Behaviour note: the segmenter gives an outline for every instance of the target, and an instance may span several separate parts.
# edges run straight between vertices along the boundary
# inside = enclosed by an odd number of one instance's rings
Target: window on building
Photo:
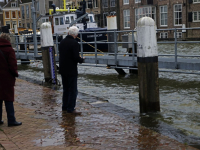
[[[88,8],[92,8],[93,7],[92,4],[92,0],[88,0],[88,1],[87,5],[88,3]]]
[[[193,12],[193,21],[196,22],[200,22],[200,11],[196,11],[198,12]]]
[[[11,2],[11,7],[17,7],[17,3],[15,2]]]
[[[107,19],[108,13],[106,12],[107,13],[103,13],[103,22],[105,28],[107,25]]]
[[[174,32],[174,37],[175,39],[175,35],[177,38],[182,38],[182,32],[176,32],[176,35],[175,34]]]
[[[39,11],[39,1],[37,1],[36,4],[36,11]]]
[[[115,7],[115,2],[116,4],[115,0],[110,0],[110,5],[111,7]]]
[[[93,0],[93,7],[96,8],[98,7],[98,0]]]
[[[167,5],[163,6],[160,6],[160,26],[167,26],[168,24],[168,9]]]
[[[17,22],[16,21],[12,21],[12,27],[13,29],[16,24],[17,26]]]
[[[10,14],[9,11],[6,11],[5,13],[5,17],[6,19],[10,18]]]
[[[175,26],[180,25],[182,25],[182,4],[175,4],[174,7],[174,24]]]
[[[10,21],[6,21],[6,27],[7,25],[10,29]]]
[[[16,12],[14,11],[12,11],[12,18],[16,18]]]
[[[102,4],[104,8],[107,8],[108,6],[108,0],[102,0]]]
[[[200,0],[193,0],[193,3],[200,3]]]
[[[123,12],[124,24],[124,28],[130,28],[130,10],[124,10]]]
[[[27,28],[30,28],[30,23],[27,23]]]
[[[21,27],[22,26],[21,21],[18,21],[18,26]]]
[[[60,25],[63,25],[64,24],[64,20],[63,17],[60,17]]]
[[[22,15],[22,19],[26,19],[25,18],[24,6],[21,7]]]
[[[26,5],[26,18],[29,18],[29,5]]]
[[[135,3],[141,3],[141,0],[135,0]]]
[[[123,4],[129,4],[129,0],[123,0]]]
[[[19,10],[18,13],[18,18],[21,18],[21,15]]]
[[[135,9],[135,26],[137,26],[137,23],[140,18],[147,16],[147,17],[151,17],[156,23],[156,9],[157,8],[153,7],[149,6],[151,7],[146,7]]]
[[[86,9],[88,9],[88,5],[87,1],[85,1],[85,5]]]
[[[49,8],[52,8],[53,1],[49,1]]]
[[[160,38],[164,39],[167,38],[168,38],[168,33],[166,32],[161,32],[160,34]]]
[[[78,1],[77,4],[77,8],[81,7],[80,6],[80,1]]]

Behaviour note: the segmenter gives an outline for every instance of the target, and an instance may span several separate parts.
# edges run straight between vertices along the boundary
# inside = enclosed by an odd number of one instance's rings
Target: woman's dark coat
[[[61,41],[59,48],[59,72],[61,75],[70,76],[76,76],[78,75],[77,64],[77,63],[81,63],[83,62],[83,58],[81,58],[79,54],[80,46],[76,40],[70,35],[67,35],[66,38]]]
[[[10,101],[14,101],[14,93],[15,77],[18,77],[17,66],[17,62],[14,50],[11,46],[11,44],[8,40],[2,39],[0,37],[0,49],[3,53],[4,55],[4,57],[0,51],[0,100]]]

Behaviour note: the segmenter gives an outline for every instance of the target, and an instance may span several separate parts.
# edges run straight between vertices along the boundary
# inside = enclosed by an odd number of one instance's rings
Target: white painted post
[[[137,24],[137,54],[138,68],[139,88],[140,111],[140,113],[155,112],[160,111],[159,93],[158,74],[158,55],[157,44],[156,31],[156,27],[155,23],[153,19],[149,17],[144,17],[140,19],[139,20]]]
[[[46,23],[41,24],[40,31],[41,32],[40,35],[42,51],[42,55],[43,63],[44,72],[45,82],[49,82],[55,84],[57,84],[57,73],[55,59],[54,45],[52,33],[51,24],[48,22],[44,22]]]
[[[113,32],[109,32],[107,33],[108,37],[108,42],[115,42],[115,36],[116,36],[114,31],[118,30],[117,29],[117,20],[116,16],[107,16],[107,29],[108,31],[112,31]],[[111,53],[115,53],[116,45],[115,47],[116,43],[108,43],[108,52]],[[116,38],[117,40],[117,37]]]
[[[117,59],[118,47],[117,40],[118,36],[116,35],[118,35],[116,31],[117,31],[117,18],[114,14],[113,16],[107,16],[107,29],[108,31],[112,31],[113,32],[108,32],[108,42],[115,42],[113,43],[108,43],[108,53],[115,53],[115,66],[117,67],[118,63],[117,65]],[[115,69],[120,75],[124,75],[126,74],[124,70],[120,68],[116,68]]]

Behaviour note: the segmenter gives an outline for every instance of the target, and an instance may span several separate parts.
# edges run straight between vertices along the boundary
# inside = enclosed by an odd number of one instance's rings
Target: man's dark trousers
[[[15,122],[16,120],[15,121],[15,116],[13,102],[9,101],[4,101],[6,109],[7,115],[8,124],[11,124]],[[0,122],[2,119],[2,108],[3,100],[0,100]]]
[[[73,112],[76,105],[76,100],[78,92],[77,87],[77,75],[73,76],[63,75],[61,75],[62,79],[63,89],[62,108],[63,111],[66,111],[70,113]]]

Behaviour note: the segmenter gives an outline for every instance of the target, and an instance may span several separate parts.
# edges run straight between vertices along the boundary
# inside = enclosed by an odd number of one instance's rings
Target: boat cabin
[[[57,15],[53,15],[53,21],[54,33],[61,34],[67,34],[70,24],[77,19],[77,14],[75,13],[71,13],[67,14],[63,14]],[[88,21],[86,23],[87,27],[85,28],[98,28],[97,25],[97,24],[94,19],[94,14],[88,14],[87,19]],[[84,30],[84,25],[82,21],[82,20],[75,22],[73,25],[77,26],[79,29],[80,30]],[[45,16],[41,18],[41,24],[45,22],[48,22],[49,21],[49,17],[47,16]]]

